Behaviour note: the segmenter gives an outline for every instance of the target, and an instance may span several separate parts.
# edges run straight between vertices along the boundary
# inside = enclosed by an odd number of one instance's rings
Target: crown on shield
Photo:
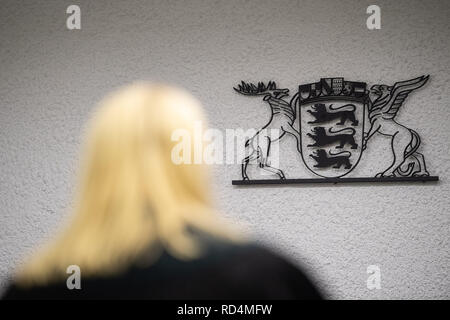
[[[314,99],[321,98],[325,99],[328,97],[342,97],[353,98],[357,100],[365,101],[368,97],[367,85],[365,82],[345,81],[344,78],[321,78],[319,82],[312,83],[301,85],[299,87],[299,97],[300,101],[305,103],[309,101]]]

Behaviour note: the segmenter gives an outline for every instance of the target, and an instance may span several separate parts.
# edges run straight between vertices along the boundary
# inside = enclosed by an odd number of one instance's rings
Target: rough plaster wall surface
[[[410,96],[398,116],[398,121],[419,132],[430,172],[441,177],[440,183],[335,185],[244,188],[233,187],[230,180],[240,178],[239,165],[218,165],[214,167],[216,197],[223,214],[257,239],[294,258],[314,273],[329,298],[372,299],[450,298],[449,255],[450,154],[449,149],[450,133],[449,84],[450,48],[449,31],[450,1],[375,1],[382,9],[382,30],[370,31],[366,28],[366,9],[371,1],[75,1],[82,9],[82,31],[70,31],[65,28],[66,9],[73,1],[40,1],[1,1],[0,12],[0,164],[0,288],[4,287],[19,260],[52,235],[66,217],[72,193],[83,126],[98,100],[113,89],[137,79],[164,81],[185,87],[196,95],[204,105],[212,127],[220,130],[263,126],[269,117],[268,108],[256,98],[252,99],[234,93],[232,88],[239,81],[276,81],[293,92],[298,84],[317,81],[323,76],[342,76],[350,80],[389,84],[424,74],[432,74],[431,82]],[[389,140],[379,135],[370,140],[370,146],[352,176],[372,175],[390,164]],[[293,137],[281,142],[281,166],[289,177],[311,176],[300,162]],[[373,264],[380,266],[382,289],[368,290],[366,267]]]

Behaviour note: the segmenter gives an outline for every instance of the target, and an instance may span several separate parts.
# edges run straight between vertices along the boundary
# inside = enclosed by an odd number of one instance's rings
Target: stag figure
[[[270,165],[270,148],[272,143],[277,141],[283,137],[287,132],[292,135],[297,139],[297,144],[299,151],[300,141],[300,132],[293,127],[296,116],[295,111],[291,104],[282,99],[289,95],[289,89],[277,89],[275,81],[269,81],[267,85],[260,81],[257,86],[251,83],[246,83],[242,81],[235,90],[239,93],[251,96],[263,96],[263,101],[267,102],[270,107],[271,115],[267,124],[257,131],[255,135],[248,139],[245,143],[246,156],[242,162],[242,176],[243,180],[249,180],[247,173],[247,167],[250,161],[257,161],[259,168],[277,175],[281,179],[286,179],[283,171]],[[274,132],[273,128],[279,133],[274,136],[269,133]]]

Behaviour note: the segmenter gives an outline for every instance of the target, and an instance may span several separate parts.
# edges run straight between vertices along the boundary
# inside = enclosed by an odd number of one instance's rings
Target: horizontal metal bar
[[[257,185],[280,184],[296,184],[319,183],[357,183],[374,182],[378,183],[389,182],[417,182],[436,181],[440,180],[438,176],[424,176],[422,177],[390,177],[376,178],[372,177],[338,178],[316,178],[294,179],[271,179],[249,180],[232,180],[232,185]]]

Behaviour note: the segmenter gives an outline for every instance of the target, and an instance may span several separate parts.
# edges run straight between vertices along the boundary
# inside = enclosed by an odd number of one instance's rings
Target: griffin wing
[[[402,105],[405,100],[411,92],[423,86],[429,79],[429,75],[412,79],[404,81],[396,82],[392,88],[391,91],[390,97],[386,105],[382,107],[381,112],[382,118],[387,119],[393,119],[396,115],[399,109]]]

